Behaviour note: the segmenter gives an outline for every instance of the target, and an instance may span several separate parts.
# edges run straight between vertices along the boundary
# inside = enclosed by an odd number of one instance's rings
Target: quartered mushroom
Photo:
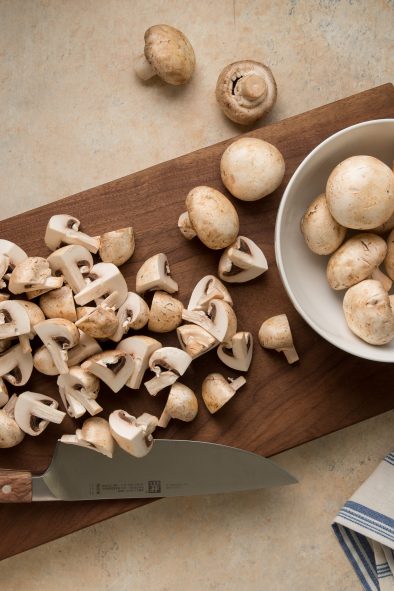
[[[92,268],[88,276],[90,282],[85,285],[86,286],[73,297],[79,306],[83,306],[91,301],[95,300],[97,304],[103,303],[102,297],[106,302],[111,295],[111,305],[118,309],[126,300],[128,293],[127,283],[119,269],[113,263],[97,263]]]
[[[7,402],[8,402],[9,398],[8,390],[6,385],[3,379],[1,377],[0,379],[0,408],[4,407]]]
[[[47,247],[52,251],[54,251],[64,244],[71,245],[80,245],[86,248],[93,253],[97,253],[100,245],[100,241],[98,237],[92,237],[80,231],[79,232],[80,221],[75,217],[65,214],[59,214],[51,217],[47,226],[44,240]]]
[[[178,339],[183,350],[185,351],[194,359],[206,353],[218,345],[218,340],[202,327],[194,324],[185,324],[177,327],[177,333]]]
[[[25,251],[13,242],[4,239],[0,239],[0,254],[5,255],[8,259],[8,263],[9,263],[6,276],[7,281],[9,278],[8,273],[10,273],[16,265],[22,262],[28,258],[28,257]]]
[[[37,436],[41,434],[50,422],[60,424],[66,415],[65,412],[58,410],[58,402],[50,397],[39,393],[25,391],[18,396],[14,408],[15,420],[22,431],[32,436]]]
[[[261,347],[269,349],[274,349],[279,352],[283,352],[289,364],[296,363],[299,359],[299,357],[293,343],[293,340],[289,323],[286,314],[282,314],[270,318],[263,322],[259,330],[258,336]]]
[[[148,329],[153,332],[162,333],[170,332],[176,329],[182,322],[182,316],[183,306],[182,302],[163,291],[155,291],[152,301],[149,314]]]
[[[68,320],[61,318],[56,319],[48,319],[36,324],[35,331],[45,346],[48,350],[57,369],[60,374],[68,373],[68,350],[79,344],[79,332],[76,326]]]
[[[41,257],[28,257],[14,267],[9,279],[8,288],[11,293],[16,294],[28,293],[34,291],[46,290],[47,291],[61,287],[63,283],[63,276],[55,277],[51,275],[51,269],[47,260]]]
[[[113,437],[119,446],[127,453],[136,457],[143,457],[152,449],[153,443],[153,439],[152,434],[158,423],[158,419],[152,415],[145,413],[137,418],[122,410],[115,410],[110,414],[109,419],[110,430]]]
[[[147,324],[149,317],[149,307],[142,297],[133,292],[128,292],[127,298],[120,308],[118,309],[116,317],[118,322],[117,328],[115,332],[110,338],[112,341],[119,342],[130,329],[137,330],[141,329]]]
[[[23,350],[27,352],[31,352],[29,337],[31,330],[30,318],[25,308],[21,305],[19,301],[13,300],[0,302],[0,340],[18,337]]]
[[[130,355],[133,360],[133,371],[130,377],[126,383],[126,386],[132,389],[139,389],[141,385],[145,371],[149,368],[149,359],[154,352],[162,347],[161,343],[155,339],[142,335],[135,335],[122,340],[121,340],[117,346],[117,350],[120,350]]]
[[[229,343],[219,345],[217,352],[219,358],[224,364],[233,369],[240,371],[248,371],[250,365],[252,360],[253,350],[253,335],[249,332],[239,332],[234,335]]]
[[[210,304],[207,312],[194,310],[195,311],[184,310],[182,314],[183,320],[197,325],[203,328],[213,336],[218,342],[227,342],[237,332],[237,321],[235,313],[231,305],[223,300],[212,300]]]
[[[0,411],[0,448],[9,448],[14,447],[20,443],[21,443],[24,438],[25,434],[20,428],[16,422],[14,413],[15,409],[15,405],[18,397],[14,394]]]
[[[31,352],[24,350],[21,344],[18,344],[6,350],[0,357],[0,376],[5,380],[15,386],[22,386],[26,384],[30,378],[33,370],[33,358]]]
[[[78,418],[83,415],[86,411],[92,416],[97,414],[104,409],[96,402],[100,387],[100,381],[96,376],[78,366],[74,366],[69,368],[69,373],[59,376],[57,380],[60,396],[68,414],[73,417]],[[76,401],[79,405],[74,405]]]
[[[186,352],[181,349],[174,347],[163,347],[153,352],[149,361],[149,368],[156,374],[154,378],[144,383],[147,390],[153,396],[168,386],[173,384],[179,377],[183,375],[191,363],[192,359]]]
[[[188,387],[182,383],[176,382],[171,387],[165,407],[159,419],[158,426],[165,429],[172,418],[186,422],[190,422],[197,416],[198,410],[198,401],[193,391]]]
[[[30,341],[36,336],[35,329],[35,325],[45,320],[45,316],[43,312],[39,306],[33,302],[31,302],[24,300],[18,300],[18,302],[26,311],[29,317],[30,323],[30,331],[29,335]]]
[[[130,259],[134,252],[135,244],[134,232],[132,227],[126,227],[121,229],[108,232],[100,236],[100,240],[99,255],[102,262],[109,262],[115,264],[116,266],[120,266]]]
[[[67,363],[69,367],[77,365],[96,354],[101,353],[102,350],[98,342],[93,338],[81,331],[79,331],[79,340],[78,344],[68,351],[68,358]],[[53,361],[52,357],[48,349],[44,346],[41,346],[34,354],[33,360],[35,369],[41,373],[48,375],[59,375],[59,372]]]
[[[56,318],[63,318],[72,322],[76,321],[77,317],[74,299],[72,289],[67,285],[64,286],[46,293],[41,296],[39,302],[39,306],[47,319]]]
[[[306,244],[311,251],[319,255],[327,255],[331,254],[337,250],[344,240],[346,235],[346,228],[342,226],[334,219],[329,210],[325,194],[323,193],[315,198],[309,206],[301,220],[301,230]]]
[[[218,270],[220,279],[229,283],[243,283],[256,278],[268,270],[268,263],[261,249],[250,239],[243,236],[239,236],[234,243],[225,250],[220,258]]]
[[[242,375],[235,379],[230,379],[226,380],[220,373],[210,373],[204,380],[202,386],[202,397],[205,404],[210,413],[213,414],[219,410],[236,394],[237,390],[243,386],[246,382],[245,378]]]
[[[68,434],[63,435],[59,440],[64,443],[78,445],[100,453],[110,458],[113,458],[114,446],[114,440],[111,433],[108,421],[100,417],[93,417],[85,420],[81,429],[77,429],[75,434],[70,435]]]
[[[101,304],[96,307],[86,310],[85,308],[83,314],[75,323],[76,327],[90,336],[97,339],[104,339],[111,338],[114,334],[118,327],[118,320],[115,309],[104,304]]]
[[[178,291],[178,284],[172,279],[168,260],[166,255],[162,253],[159,253],[146,260],[137,272],[136,281],[136,291],[138,294],[142,294],[148,291],[159,290],[165,291],[171,293]]]
[[[82,363],[81,368],[93,374],[106,384],[112,391],[116,393],[126,384],[133,372],[134,361],[130,355],[120,350],[108,350],[93,356]]]
[[[228,290],[218,278],[212,275],[206,275],[195,286],[191,295],[187,309],[190,310],[198,310],[207,311],[212,300],[222,299],[230,305],[232,306],[233,302],[230,294]]]
[[[93,259],[91,254],[88,249],[80,245],[69,245],[58,249],[49,256],[47,260],[52,270],[55,275],[59,274],[63,275],[65,281],[75,294],[83,290],[87,283],[86,278],[90,272],[93,266]]]

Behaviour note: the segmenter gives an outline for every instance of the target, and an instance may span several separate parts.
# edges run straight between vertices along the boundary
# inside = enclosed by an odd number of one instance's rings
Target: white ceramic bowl
[[[383,119],[364,122],[344,129],[328,138],[316,147],[303,161],[293,175],[283,195],[278,212],[275,233],[275,250],[277,263],[284,286],[294,306],[304,319],[318,334],[337,347],[349,353],[366,359],[384,362],[394,362],[394,341],[384,346],[369,345],[354,335],[347,326],[342,309],[343,292],[335,292],[328,285],[325,274],[328,257],[314,254],[307,248],[300,230],[300,219],[311,202],[319,193],[324,192],[327,179],[333,168],[341,161],[350,156],[361,154],[375,156],[391,166],[394,158],[394,119]]]

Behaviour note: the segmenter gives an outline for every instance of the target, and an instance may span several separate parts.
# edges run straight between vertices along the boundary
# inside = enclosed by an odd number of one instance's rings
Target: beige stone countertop
[[[267,121],[275,121],[391,80],[394,69],[393,54],[394,5],[392,0],[274,0],[196,0],[0,0],[0,132],[1,219],[236,135],[242,130],[224,118],[216,105],[213,91],[219,71],[229,62],[245,58],[261,60],[273,69],[279,88],[279,101]],[[270,491],[163,500],[1,562],[0,569],[0,591],[131,591],[354,591],[361,588],[329,528],[339,508],[375,468],[380,459],[394,447],[394,411],[276,456],[276,461],[301,479],[299,485]],[[184,88],[171,88],[158,81],[141,84],[132,73],[132,57],[143,48],[143,33],[150,25],[165,22],[185,31],[196,51],[198,66],[192,82]]]

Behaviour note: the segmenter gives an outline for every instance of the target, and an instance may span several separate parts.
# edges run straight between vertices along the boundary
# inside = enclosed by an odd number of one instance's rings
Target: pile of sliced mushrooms
[[[192,421],[198,413],[198,401],[194,392],[181,381],[193,360],[216,348],[219,363],[240,372],[247,372],[252,361],[253,337],[250,332],[239,331],[231,295],[225,283],[243,283],[254,279],[268,270],[268,263],[262,251],[250,238],[239,234],[239,220],[236,209],[226,196],[212,187],[198,185],[186,197],[186,211],[179,216],[178,226],[184,237],[190,240],[196,236],[208,249],[223,250],[218,267],[218,277],[210,275],[201,278],[193,290],[187,307],[173,295],[178,289],[165,254],[158,253],[144,262],[135,276],[135,291],[131,291],[119,267],[132,257],[135,246],[133,227],[121,228],[93,238],[80,230],[80,221],[71,215],[61,214],[51,217],[46,228],[45,244],[53,252],[46,258],[29,256],[18,245],[0,238],[0,417],[0,448],[12,447],[20,443],[26,434],[34,437],[40,435],[50,423],[61,423],[66,414],[75,419],[90,415],[75,432],[61,436],[61,442],[85,447],[112,457],[115,443],[134,457],[142,457],[152,450],[154,429],[167,427],[170,420]],[[224,152],[221,163],[221,174],[224,185],[239,199],[255,200],[272,193],[281,183],[284,173],[284,159],[275,147],[262,140],[243,138],[232,143]],[[151,397],[170,387],[167,399],[160,418],[145,412],[136,418],[121,408],[112,412],[108,420],[97,416],[104,410],[98,399],[101,383],[105,383],[114,393],[123,388],[138,389],[143,385]],[[260,345],[283,352],[290,364],[298,360],[286,314],[280,314],[263,322],[258,334]],[[210,413],[215,413],[225,405],[247,381],[242,375],[232,380],[218,373],[207,374],[201,385],[202,399]],[[9,396],[6,383],[20,388],[28,384],[33,369],[46,375],[55,377],[64,410],[60,410],[58,400],[31,390]],[[180,347],[165,346],[158,340],[140,332],[144,327],[158,334],[176,331]],[[143,296],[148,292],[154,292],[150,308]],[[32,339],[41,341],[41,346],[32,352]],[[154,375],[144,381],[144,374],[149,370]],[[259,167],[265,170],[265,174],[258,174]],[[236,167],[241,159],[245,166]]]
[[[394,279],[394,170],[378,159],[371,156],[360,155],[350,157],[338,164],[330,174],[326,186],[326,191],[315,198],[308,208],[301,221],[301,229],[308,247],[317,255],[330,255],[327,266],[326,275],[329,286],[334,290],[342,291],[346,290],[343,301],[343,310],[348,327],[359,338],[372,345],[386,345],[394,339],[394,295],[389,295]],[[356,231],[354,235],[347,237],[348,229]],[[383,264],[386,274],[379,268]]]

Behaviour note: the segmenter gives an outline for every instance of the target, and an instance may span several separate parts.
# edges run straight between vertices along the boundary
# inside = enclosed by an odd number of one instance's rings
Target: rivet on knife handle
[[[26,471],[0,470],[0,502],[5,503],[28,502],[32,502],[32,474]]]

